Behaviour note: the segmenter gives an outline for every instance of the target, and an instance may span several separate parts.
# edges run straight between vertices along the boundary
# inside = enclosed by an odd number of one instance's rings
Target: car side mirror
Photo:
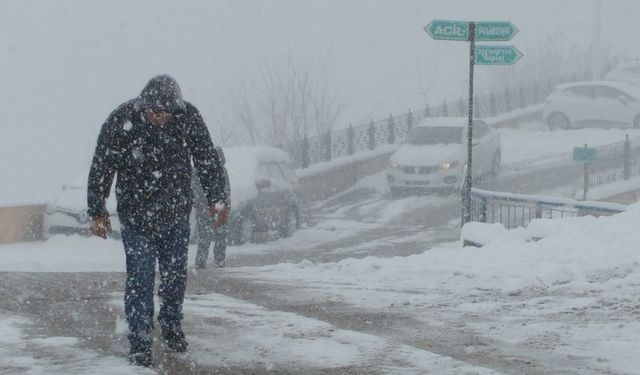
[[[256,186],[259,190],[271,187],[271,180],[267,178],[259,178],[255,183]]]
[[[625,96],[621,95],[617,97],[618,101],[625,105],[627,105],[629,103],[629,99]]]

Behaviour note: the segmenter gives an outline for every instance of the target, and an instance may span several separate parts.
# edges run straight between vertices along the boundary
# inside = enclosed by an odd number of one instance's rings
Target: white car
[[[573,127],[586,127],[590,126],[605,127],[633,126],[640,127],[640,88],[628,83],[615,81],[586,81],[558,85],[546,100],[543,117],[551,130],[558,129],[569,129]]]
[[[640,86],[640,61],[632,61],[618,64],[610,71],[604,76],[604,80],[620,81],[630,83],[637,86]]]
[[[467,127],[468,119],[461,117],[444,117],[442,118],[427,118],[417,124],[407,136],[406,143],[402,144],[390,157],[390,166],[387,171],[387,181],[393,195],[410,190],[425,190],[454,189],[460,187],[466,169],[467,157]],[[473,179],[488,175],[495,175],[499,174],[501,155],[501,141],[500,134],[489,127],[484,121],[474,119],[473,128],[473,146],[472,173]]]
[[[224,150],[231,188],[231,212],[229,220],[229,240],[235,244],[242,244],[248,241],[274,237],[266,234],[276,232],[283,237],[291,236],[299,226],[300,220],[298,195],[299,185],[297,177],[286,152],[280,149],[269,147],[231,147]],[[44,238],[54,234],[74,234],[89,235],[89,217],[87,213],[87,177],[81,177],[64,185],[59,193],[47,206],[44,222]],[[120,226],[116,211],[115,195],[113,186],[107,205],[113,230],[112,236],[116,238],[120,236]],[[192,242],[196,237],[196,221],[192,210],[190,222]]]

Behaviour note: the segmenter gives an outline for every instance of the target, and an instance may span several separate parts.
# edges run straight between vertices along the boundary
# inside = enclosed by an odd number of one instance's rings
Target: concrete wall
[[[42,235],[42,223],[45,205],[34,205],[32,206],[6,207],[0,207],[0,243],[10,243],[33,240],[40,239]]]
[[[362,178],[379,172],[385,169],[389,163],[389,158],[393,150],[385,153],[375,155],[370,158],[356,160],[351,163],[346,163],[325,171],[306,176],[300,177],[301,193],[301,199],[303,203],[309,203],[315,200],[326,198],[340,191],[346,190]]]

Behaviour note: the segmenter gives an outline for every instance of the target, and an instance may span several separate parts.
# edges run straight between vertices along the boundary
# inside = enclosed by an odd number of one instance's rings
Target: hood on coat
[[[146,85],[139,96],[141,108],[151,108],[158,109],[170,112],[174,112],[178,110],[184,110],[186,106],[182,96],[180,86],[174,78],[168,75],[164,74],[152,78]]]

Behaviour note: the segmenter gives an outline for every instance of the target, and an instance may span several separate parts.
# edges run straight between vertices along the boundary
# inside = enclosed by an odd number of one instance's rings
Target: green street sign
[[[475,41],[507,41],[511,40],[518,30],[510,21],[480,21],[476,23]]]
[[[573,152],[573,160],[581,162],[594,162],[597,158],[597,152],[595,148],[581,147],[574,147]]]
[[[469,41],[469,26],[468,22],[462,21],[440,20],[433,20],[423,28],[433,39],[442,40]]]
[[[523,55],[516,47],[509,45],[477,45],[475,48],[475,64],[482,65],[514,65]]]

